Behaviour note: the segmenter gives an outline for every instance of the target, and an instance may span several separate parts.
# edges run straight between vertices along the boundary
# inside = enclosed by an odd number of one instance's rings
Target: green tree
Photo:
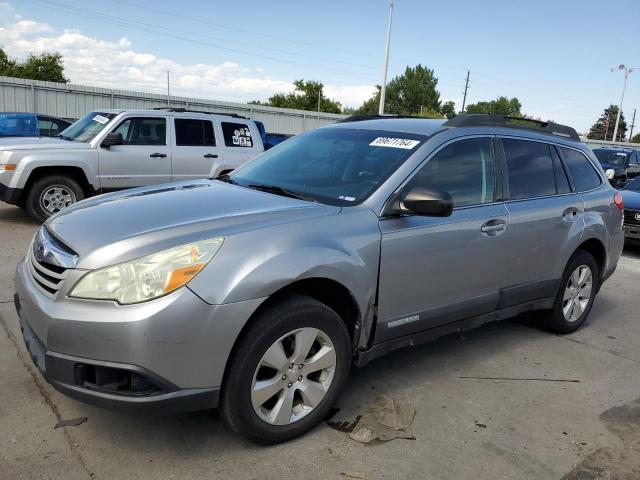
[[[438,82],[433,70],[419,64],[414,67],[407,66],[403,74],[395,77],[388,83],[385,94],[385,112],[398,115],[418,115],[426,110],[441,113],[440,95],[436,87]],[[356,111],[360,114],[370,114],[377,113],[380,99],[380,85],[374,95],[369,99]]]
[[[64,75],[64,69],[62,56],[57,53],[42,53],[38,55],[30,55],[26,60],[22,62],[9,58],[4,50],[0,48],[0,75],[37,80],[65,83],[69,82]]]
[[[639,133],[635,135],[630,139],[631,144],[632,143],[640,143],[640,133]]]
[[[248,102],[253,104],[270,106],[284,108],[298,109],[312,111],[318,111],[318,101],[320,96],[320,104],[319,109],[321,112],[334,113],[341,113],[342,107],[340,103],[324,96],[322,92],[324,87],[323,83],[316,81],[307,81],[300,79],[293,82],[295,87],[293,92],[285,93],[278,93],[270,97],[267,102],[254,101]]]
[[[604,112],[592,126],[586,138],[597,140],[612,140],[618,109],[617,105],[611,105],[605,109]],[[617,140],[620,141],[626,137],[627,125],[622,112],[620,118],[617,135]]]
[[[452,101],[448,101],[444,103],[443,103],[440,110],[443,115],[448,119],[450,119],[456,116],[455,105],[456,104]]]
[[[468,105],[466,109],[466,113],[475,114],[495,114],[519,117],[523,116],[521,109],[522,106],[519,100],[515,97],[510,99],[504,96],[500,96],[495,100],[487,101],[483,101]]]

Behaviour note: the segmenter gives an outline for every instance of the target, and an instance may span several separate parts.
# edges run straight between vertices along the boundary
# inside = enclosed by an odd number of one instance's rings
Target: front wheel
[[[547,320],[547,327],[552,331],[563,334],[574,332],[584,323],[592,307],[599,284],[599,270],[597,262],[590,253],[580,250],[570,260],[565,270],[553,309],[549,313]]]
[[[309,297],[299,295],[274,305],[260,313],[234,350],[222,389],[220,410],[223,417],[233,429],[254,441],[266,444],[282,442],[304,434],[323,420],[338,397],[349,374],[352,359],[350,336],[342,319],[329,307]]]
[[[40,222],[44,222],[47,218],[65,208],[70,206],[80,200],[84,199],[84,193],[79,183],[70,177],[59,175],[49,175],[38,179],[32,184],[27,194],[26,203],[26,208],[28,212],[32,217]]]

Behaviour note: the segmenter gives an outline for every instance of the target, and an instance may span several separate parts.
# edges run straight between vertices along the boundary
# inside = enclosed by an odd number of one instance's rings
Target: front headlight
[[[605,172],[607,179],[611,180],[614,179],[615,175],[615,170],[613,169],[607,169]]]
[[[131,261],[93,271],[83,276],[74,287],[69,296],[75,298],[106,300],[113,300],[121,304],[130,304],[144,302],[167,294],[187,284],[210,261],[220,248],[223,242],[223,238],[219,237],[176,247]]]

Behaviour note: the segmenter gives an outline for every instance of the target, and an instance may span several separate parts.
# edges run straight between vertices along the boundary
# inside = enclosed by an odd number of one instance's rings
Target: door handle
[[[163,158],[167,157],[167,155],[162,153],[152,153],[154,154],[150,154],[150,158]]]
[[[486,234],[490,236],[495,236],[505,231],[506,229],[506,223],[502,220],[491,220],[483,224],[481,228],[481,232]]]
[[[208,154],[203,155],[203,158],[218,158],[218,155],[216,154],[206,153]]]

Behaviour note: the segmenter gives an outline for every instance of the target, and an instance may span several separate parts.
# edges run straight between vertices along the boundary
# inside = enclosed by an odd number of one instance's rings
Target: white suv
[[[107,109],[90,113],[67,128],[57,138],[9,139],[0,141],[0,200],[26,208],[33,217],[41,221],[64,208],[86,197],[110,191],[173,181],[214,177],[231,171],[264,151],[262,135],[264,128],[259,128],[258,123],[244,117],[226,114],[214,114],[167,108],[152,110],[121,110]]]

